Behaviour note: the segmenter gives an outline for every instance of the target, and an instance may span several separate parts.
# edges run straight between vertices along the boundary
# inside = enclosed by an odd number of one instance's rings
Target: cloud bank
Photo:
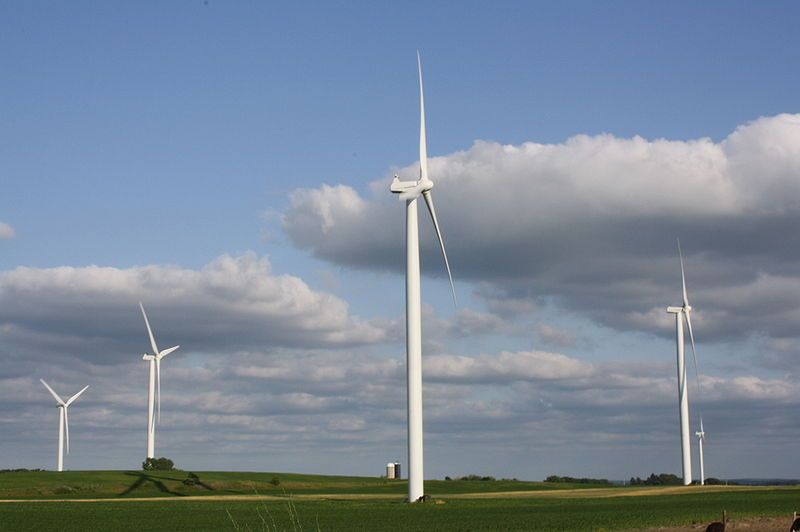
[[[429,163],[441,223],[456,279],[481,282],[504,297],[487,299],[487,306],[502,300],[552,300],[611,328],[668,332],[670,325],[663,308],[679,300],[680,281],[675,238],[682,238],[690,290],[705,339],[728,339],[759,332],[780,339],[800,329],[800,207],[800,115],[782,114],[745,123],[720,142],[705,138],[688,141],[577,135],[560,144],[525,143],[515,146],[477,140],[470,149],[431,159]],[[332,263],[364,269],[403,272],[404,210],[388,193],[388,178],[374,182],[367,197],[344,185],[295,190],[282,225],[295,244]],[[433,276],[443,275],[434,238],[427,223],[422,223],[423,269]],[[399,171],[404,178],[415,176],[416,164]],[[745,300],[749,313],[740,312]]]
[[[250,253],[237,257],[222,255],[198,271],[172,266],[153,265],[123,269],[97,266],[38,269],[23,267],[0,273],[0,334],[9,344],[18,343],[44,351],[59,345],[66,351],[77,350],[100,359],[112,359],[144,350],[148,346],[137,301],[144,302],[160,343],[180,343],[188,348],[208,350],[277,347],[345,347],[381,342],[385,335],[383,329],[350,314],[346,302],[332,295],[312,290],[304,281],[294,276],[273,274],[268,260]]]

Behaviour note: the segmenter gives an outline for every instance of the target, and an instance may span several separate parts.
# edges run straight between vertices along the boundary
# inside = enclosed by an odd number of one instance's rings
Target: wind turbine
[[[695,433],[698,438],[699,452],[700,476],[700,484],[704,485],[705,481],[704,470],[704,461],[703,446],[705,435],[702,418],[700,420],[700,431]]]
[[[399,195],[399,200],[406,200],[406,238],[407,256],[406,289],[407,390],[408,432],[408,502],[415,502],[424,496],[423,454],[422,388],[421,302],[420,289],[419,242],[418,217],[418,197],[422,195],[430,214],[442,253],[450,282],[454,303],[456,299],[452,277],[431,194],[433,183],[428,177],[423,86],[420,57],[417,53],[418,63],[420,98],[419,178],[415,181],[400,181],[396,175],[390,187],[391,192]]]
[[[669,306],[666,312],[675,314],[676,318],[677,362],[680,419],[682,460],[683,485],[688,485],[692,483],[690,438],[689,433],[689,413],[687,375],[684,352],[684,318],[689,333],[696,370],[697,368],[695,345],[690,315],[692,308],[689,304],[685,278],[684,265],[679,240],[677,244],[680,258],[682,286],[683,305],[679,307]]]
[[[143,359],[149,361],[148,415],[147,438],[147,458],[155,458],[154,450],[155,430],[156,417],[154,411],[157,397],[157,404],[158,420],[160,424],[160,364],[162,359],[179,348],[179,345],[160,351],[158,348],[144,308],[141,302],[138,303],[142,312],[148,333],[153,354],[144,354]]]
[[[64,436],[66,430],[66,449],[68,455],[69,453],[69,435],[68,412],[68,408],[89,386],[87,385],[77,393],[65,401],[42,379],[39,379],[56,401],[59,412],[59,430],[57,460],[57,471],[63,471]]]

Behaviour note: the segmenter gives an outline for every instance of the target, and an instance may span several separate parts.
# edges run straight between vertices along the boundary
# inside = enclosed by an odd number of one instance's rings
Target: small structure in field
[[[391,462],[386,464],[386,478],[390,480],[401,479],[401,466],[399,462]]]

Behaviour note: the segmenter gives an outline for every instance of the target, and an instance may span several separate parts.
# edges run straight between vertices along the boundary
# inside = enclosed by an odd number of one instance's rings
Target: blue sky
[[[77,366],[103,380],[131,369],[130,400],[112,407],[135,418],[127,429],[136,437],[136,362],[122,354],[145,349],[135,305],[140,297],[189,340],[174,362],[184,374],[170,391],[179,403],[181,384],[209,374],[227,408],[176,406],[184,421],[161,429],[171,456],[200,468],[210,451],[201,437],[238,418],[249,441],[291,445],[285,467],[310,468],[302,452],[321,455],[319,472],[346,473],[347,453],[392,434],[391,457],[375,451],[376,465],[403,455],[403,403],[390,406],[347,388],[353,375],[342,375],[336,394],[313,378],[231,374],[219,364],[225,359],[252,368],[304,364],[364,364],[392,383],[403,357],[401,209],[380,180],[416,167],[418,110],[415,52],[421,51],[425,79],[429,151],[444,237],[451,248],[461,307],[453,309],[428,227],[423,227],[427,347],[432,369],[429,472],[443,477],[463,462],[516,445],[475,472],[533,478],[550,474],[596,474],[617,478],[678,469],[675,448],[673,401],[666,391],[644,410],[613,403],[604,376],[619,374],[618,397],[664,386],[675,373],[669,323],[652,309],[679,301],[674,236],[683,238],[691,287],[697,286],[697,330],[710,414],[726,434],[735,434],[768,411],[789,415],[797,405],[779,394],[796,385],[795,304],[798,259],[792,249],[796,204],[798,80],[796,62],[798,7],[792,3],[713,2],[427,3],[381,6],[372,3],[232,4],[210,1],[164,3],[10,2],[0,6],[0,102],[0,222],[13,228],[13,238],[0,238],[1,356],[19,367],[5,375],[7,393],[48,373],[79,389]],[[776,475],[778,467],[764,459],[741,465],[755,442],[730,439],[707,463],[721,476]],[[3,453],[9,465],[49,463],[48,447],[7,414]],[[353,428],[353,441],[330,444],[339,424],[305,441],[271,440],[270,422],[292,435],[328,411]],[[530,453],[540,429],[553,434],[554,472],[534,463],[517,473],[510,458]],[[93,421],[82,430],[94,455],[103,455],[103,400],[102,389],[85,397]],[[268,469],[276,464],[252,459],[258,446],[233,443],[221,467]],[[244,407],[250,390],[280,389],[288,414]],[[227,267],[230,284],[205,291],[204,268],[226,254],[240,261]],[[793,415],[775,428],[773,456],[790,457]],[[496,367],[514,363],[562,367],[516,380]],[[749,294],[765,322],[731,319],[736,301]],[[580,428],[596,446],[595,461],[566,444]],[[248,282],[292,310],[295,321],[273,313]],[[103,467],[134,466],[122,450],[108,452]],[[35,420],[47,395],[31,393],[24,410]],[[737,424],[732,413],[741,395],[752,415]],[[296,394],[315,414],[296,420]],[[211,338],[201,327],[215,321],[219,331],[237,336]],[[632,468],[621,442],[635,447],[641,462]],[[466,442],[450,463],[445,454],[454,442]],[[645,418],[648,423],[634,442],[627,436]],[[309,288],[301,296],[285,275]],[[89,455],[76,455],[74,464],[90,466]],[[517,413],[508,392],[522,399]],[[178,283],[168,291],[161,276]],[[502,445],[487,433],[505,435]]]
[[[1,207],[17,228],[37,243],[22,238],[1,257],[3,266],[101,263],[125,266],[152,260],[199,265],[222,250],[239,251],[260,247],[259,215],[267,208],[283,209],[289,190],[322,182],[345,183],[358,188],[415,158],[416,107],[413,51],[420,48],[425,62],[432,156],[466,148],[474,140],[559,142],[574,134],[607,132],[625,137],[637,134],[649,138],[722,138],[736,126],[757,117],[791,110],[796,103],[793,36],[798,9],[790,4],[714,3],[637,4],[630,2],[594,4],[535,3],[378,6],[367,3],[298,5],[198,2],[115,4],[79,3],[9,3],[3,9],[3,101],[7,102],[1,133],[7,193]],[[81,235],[80,245],[50,231],[53,219]],[[91,231],[100,218],[108,231]]]

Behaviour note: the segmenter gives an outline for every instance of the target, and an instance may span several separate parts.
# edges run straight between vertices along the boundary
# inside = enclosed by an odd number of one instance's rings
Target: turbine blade
[[[63,400],[43,379],[39,379],[46,388],[59,404],[61,405],[65,404]]]
[[[683,299],[683,303],[684,307],[689,305],[685,278],[684,265],[680,245],[679,238],[677,241],[677,245],[679,253],[681,268],[682,289]]]
[[[67,406],[68,406],[74,402],[82,393],[84,393],[86,389],[88,389],[89,385],[87,385],[81,390],[69,399],[67,400],[66,405]]]
[[[157,355],[159,352],[158,348],[145,311],[143,306],[141,302],[139,303],[146,325],[154,355]]]
[[[425,121],[424,101],[423,84],[421,66],[421,61],[419,53],[417,51],[418,61],[419,82],[420,94],[420,135],[419,148],[420,170],[420,181],[428,180],[427,163],[426,132]]]
[[[697,382],[698,384],[698,391],[699,389],[700,380],[699,375],[698,364],[697,360],[696,353],[695,343],[693,335],[693,331],[691,323],[690,312],[685,312],[686,321],[689,333],[692,350],[694,364]]]
[[[166,349],[160,353],[159,352],[158,358],[163,358],[175,351],[181,346],[179,345]]]
[[[65,429],[66,435],[66,451],[68,455],[69,453],[70,446],[69,441],[69,434],[68,411],[68,407],[69,406],[65,405],[63,406],[64,412]]]
[[[160,424],[160,365],[160,357],[156,357],[155,361],[156,365],[156,373],[157,389],[156,393],[157,399],[158,423]]]
[[[446,267],[453,297],[454,305],[457,306],[457,301],[452,277],[443,239],[436,216],[432,195],[430,191],[427,190],[422,193],[431,216],[435,230],[440,246]]]

